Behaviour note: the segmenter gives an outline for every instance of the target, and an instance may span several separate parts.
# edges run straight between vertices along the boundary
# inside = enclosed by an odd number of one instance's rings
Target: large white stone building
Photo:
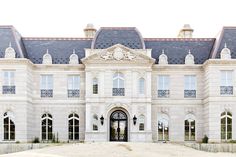
[[[192,38],[193,29],[187,24],[180,32],[178,38],[143,38],[137,29],[132,27],[104,27],[96,31],[91,24],[85,30],[85,38],[47,38],[23,37],[11,26],[0,26],[0,138],[0,142],[18,141],[23,142],[32,141],[36,136],[42,141],[50,141],[55,137],[62,141],[137,141],[153,142],[166,140],[175,142],[190,141],[200,141],[205,135],[209,136],[209,142],[218,142],[236,139],[236,99],[235,95],[236,77],[236,27],[224,27],[217,38]]]

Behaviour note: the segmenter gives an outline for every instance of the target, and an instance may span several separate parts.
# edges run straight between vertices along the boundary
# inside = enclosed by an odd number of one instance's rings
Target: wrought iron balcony
[[[2,94],[15,94],[15,86],[2,86]]]
[[[51,89],[41,89],[41,97],[53,97],[53,90]]]
[[[233,86],[220,86],[220,94],[223,95],[233,95]]]
[[[168,90],[158,90],[158,97],[161,98],[169,98],[170,91]]]
[[[196,90],[184,90],[184,98],[196,98]]]
[[[125,88],[113,88],[112,95],[115,96],[125,96]]]
[[[68,97],[79,97],[80,95],[80,90],[78,89],[74,89],[72,90],[68,90]]]

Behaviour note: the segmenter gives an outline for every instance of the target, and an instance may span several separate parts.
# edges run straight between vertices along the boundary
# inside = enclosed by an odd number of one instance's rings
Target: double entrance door
[[[127,116],[124,112],[120,110],[117,110],[113,112],[110,117],[110,141],[127,141],[128,137],[127,136],[127,132],[128,128],[127,124],[128,120],[127,122]]]

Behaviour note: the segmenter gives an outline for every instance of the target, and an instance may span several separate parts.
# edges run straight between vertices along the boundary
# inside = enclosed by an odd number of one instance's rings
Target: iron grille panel
[[[196,90],[184,90],[184,97],[187,98],[196,98]]]
[[[223,95],[233,95],[233,86],[220,86],[220,94]]]
[[[15,86],[2,86],[2,94],[15,94]]]
[[[112,95],[115,96],[125,96],[125,88],[113,88],[113,90]]]
[[[68,97],[79,97],[80,95],[80,90],[68,90]]]
[[[53,90],[51,89],[47,90],[49,89],[41,89],[41,97],[53,97]]]
[[[170,92],[169,90],[158,90],[158,97],[161,98],[169,98]]]

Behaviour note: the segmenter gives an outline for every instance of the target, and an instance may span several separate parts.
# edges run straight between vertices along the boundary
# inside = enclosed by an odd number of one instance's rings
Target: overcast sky
[[[236,0],[0,0],[0,25],[14,25],[19,32],[25,37],[37,36],[40,37],[84,37],[83,30],[87,23],[93,23],[97,29],[100,27],[113,27],[126,26],[137,27],[141,33],[143,37],[176,37],[181,27],[186,23],[190,24],[194,31],[194,37],[215,37],[219,32],[223,26],[236,26]]]

